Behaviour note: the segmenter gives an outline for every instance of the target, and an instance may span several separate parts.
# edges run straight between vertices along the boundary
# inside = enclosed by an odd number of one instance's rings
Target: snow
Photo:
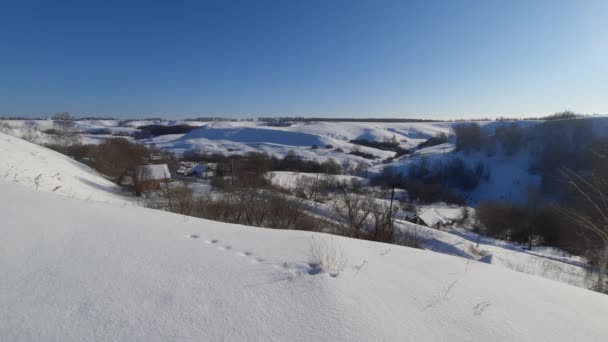
[[[112,126],[122,124],[115,120],[79,120],[76,127],[84,131],[108,127],[112,133],[142,125],[153,124],[175,125],[186,124],[201,127],[186,134],[161,136],[143,140],[145,144],[152,145],[177,154],[194,151],[210,153],[235,154],[245,154],[249,152],[265,152],[280,159],[291,152],[301,158],[323,162],[331,158],[343,165],[355,166],[358,162],[370,166],[369,175],[380,174],[384,168],[389,167],[406,174],[410,166],[424,162],[434,167],[457,157],[463,158],[471,168],[481,162],[490,176],[481,182],[472,193],[463,193],[471,205],[477,205],[481,200],[492,199],[519,202],[524,201],[526,190],[531,186],[537,186],[540,182],[540,176],[530,174],[530,156],[526,153],[520,153],[512,157],[504,157],[499,153],[494,157],[488,157],[481,152],[468,155],[454,151],[454,143],[447,143],[414,151],[411,155],[402,156],[387,164],[382,162],[396,153],[353,144],[348,141],[359,139],[382,141],[395,138],[402,148],[412,149],[425,140],[440,133],[451,134],[452,127],[462,123],[456,122],[414,122],[410,123],[388,122],[298,122],[286,127],[276,127],[257,121],[202,122],[171,120],[149,120],[129,121],[125,127]],[[514,123],[524,128],[542,123],[542,121],[516,121],[512,122],[482,121],[478,123],[485,132],[492,134],[497,126]],[[608,134],[607,117],[593,117],[595,133]],[[83,143],[97,143],[110,137],[84,134]],[[372,155],[375,159],[366,159],[349,153],[355,148]],[[52,127],[52,120],[36,120],[36,125],[43,129]],[[13,126],[23,126],[23,121],[6,121]],[[41,133],[41,142],[47,141],[45,135]],[[314,144],[320,148],[313,149]]]
[[[143,208],[91,203],[33,190],[0,180],[0,215],[4,221],[0,228],[0,272],[2,279],[0,290],[0,341],[35,340],[182,341],[253,340],[276,341],[394,341],[398,340],[439,341],[490,340],[603,341],[608,332],[604,317],[608,314],[608,297],[594,292],[481,263],[425,251],[358,240],[335,237],[335,243],[344,249],[348,266],[338,275],[309,266],[307,251],[310,236],[325,240],[327,235],[296,231],[285,231],[247,227],[191,218]],[[39,215],[32,215],[25,207],[36,207]]]
[[[476,235],[458,227],[441,231],[399,221],[397,228],[421,231],[427,251],[300,231],[284,231],[227,224],[124,205],[130,198],[121,194],[119,188],[83,164],[50,150],[0,133],[0,291],[0,341],[60,340],[65,341],[100,340],[124,341],[209,340],[321,341],[328,340],[370,341],[414,340],[418,341],[491,340],[603,341],[608,332],[603,318],[608,314],[608,297],[569,284],[585,287],[590,285],[583,260],[554,248],[539,247],[527,252],[517,245],[482,237],[479,248],[475,247]],[[344,250],[346,266],[342,271],[310,265],[309,245],[313,235],[316,241],[330,241]],[[442,204],[421,207],[449,220],[460,217],[460,208]],[[275,172],[272,179],[287,187],[299,173]],[[339,176],[340,181],[357,177]],[[429,250],[463,257],[438,254]]]
[[[443,225],[449,222],[434,209],[432,208],[430,209],[425,210],[418,214],[418,217],[423,221],[430,227],[433,227],[438,224]]]
[[[421,212],[429,211],[430,209],[434,213],[439,216],[441,220],[447,222],[451,222],[456,221],[462,219],[462,207],[455,205],[449,205],[442,202],[437,203],[424,205],[419,206]],[[469,212],[473,208],[468,208]]]
[[[425,164],[430,170],[437,170],[454,159],[461,158],[469,168],[474,169],[479,162],[484,166],[484,173],[489,177],[481,179],[477,187],[472,191],[463,194],[470,205],[477,205],[481,201],[490,199],[521,203],[525,200],[527,191],[531,187],[539,187],[541,180],[540,174],[530,174],[531,156],[529,152],[523,151],[509,157],[497,153],[495,156],[489,157],[482,152],[478,152],[466,154],[462,152],[454,152],[454,145],[449,143],[418,150],[410,156],[402,158],[391,163],[373,166],[368,171],[372,174],[381,174],[384,168],[390,168],[394,172],[407,175],[411,167]]]
[[[227,140],[246,143],[259,143],[282,144],[292,146],[301,146],[322,145],[326,142],[318,135],[299,132],[290,132],[272,129],[264,129],[243,127],[243,128],[216,129],[204,128],[195,130],[185,135],[181,140],[203,138],[211,140]]]
[[[66,196],[89,200],[117,203],[133,202],[133,199],[125,195],[119,187],[92,169],[62,154],[17,138],[0,133],[0,179],[22,184],[32,188],[52,192]]]
[[[196,148],[197,146],[214,149],[213,144],[220,144],[224,147],[234,150],[252,149],[257,150],[275,147],[297,147],[317,145],[322,147],[328,144],[343,149],[347,152],[355,146],[349,140],[362,139],[378,141],[394,138],[405,141],[402,147],[409,148],[440,132],[449,132],[450,126],[444,123],[438,123],[434,125],[423,123],[351,123],[315,122],[297,123],[287,127],[274,127],[262,122],[217,122],[208,124],[201,128],[193,131],[172,142],[167,142],[162,147],[168,149],[187,150]],[[394,152],[383,151],[359,146],[361,150],[376,155],[382,159],[392,156]]]
[[[450,227],[439,229],[430,228],[401,220],[397,220],[396,227],[402,230],[416,233],[422,237],[424,248],[435,252],[457,256],[490,264],[524,273],[549,279],[584,288],[591,288],[595,283],[598,274],[590,271],[589,267],[583,257],[573,255],[554,247],[536,246],[530,251],[525,247],[518,244],[483,236],[479,240],[479,246],[477,246],[478,234],[459,227]],[[444,214],[440,209],[434,209]]]

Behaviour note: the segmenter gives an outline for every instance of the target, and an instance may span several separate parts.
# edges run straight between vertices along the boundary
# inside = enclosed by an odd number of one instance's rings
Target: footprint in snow
[[[248,257],[249,261],[254,264],[257,264],[265,262],[265,259],[257,257],[254,257],[252,252],[248,251],[237,251],[235,254],[242,257]],[[210,245],[216,245],[217,250],[225,251],[233,250],[232,246],[226,245],[219,245],[219,240],[215,239],[208,239],[203,242]],[[189,238],[196,239],[200,237],[200,236],[196,234],[185,235]],[[275,265],[275,267],[280,267],[285,268],[290,267],[285,263],[281,265]]]
[[[265,260],[262,258],[253,258],[249,261],[251,261],[251,263],[256,264],[263,263]]]
[[[291,273],[295,275],[309,275],[314,276],[318,275],[323,274],[331,278],[336,278],[339,274],[339,272],[326,270],[321,265],[314,263],[301,263],[293,264],[283,263],[274,265],[275,268],[281,268],[287,270]]]

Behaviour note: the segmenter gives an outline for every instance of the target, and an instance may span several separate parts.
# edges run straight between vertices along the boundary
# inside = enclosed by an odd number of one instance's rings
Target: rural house
[[[147,165],[142,165],[137,168],[137,173],[139,184],[141,191],[152,190],[159,189],[162,183],[166,182],[167,180],[171,179],[171,175],[169,170],[167,164],[149,164]]]

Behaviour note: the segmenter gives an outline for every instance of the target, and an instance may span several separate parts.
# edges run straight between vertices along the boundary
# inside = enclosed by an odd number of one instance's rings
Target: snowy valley
[[[498,238],[478,229],[478,208],[483,201],[496,198],[519,204],[526,202],[525,188],[542,183],[541,173],[530,172],[532,153],[523,148],[512,154],[459,150],[452,130],[458,123],[405,123],[301,122],[278,128],[262,122],[132,122],[120,124],[117,120],[76,120],[74,126],[84,146],[102,146],[118,136],[134,146],[139,142],[151,164],[174,162],[183,168],[134,196],[136,177],[118,186],[113,175],[103,174],[95,161],[101,154],[67,155],[39,145],[51,142],[53,122],[7,120],[0,138],[0,213],[3,238],[0,242],[0,307],[6,308],[0,327],[1,340],[259,340],[294,341],[493,340],[602,341],[608,333],[602,318],[608,313],[607,295],[588,290],[596,285],[598,269],[584,256],[535,241],[531,251],[524,244]],[[460,203],[428,202],[412,197],[413,190],[389,184],[396,174],[410,175],[423,164],[435,169],[460,157],[471,167],[483,163],[486,174],[471,191],[454,190],[461,198]],[[197,126],[189,132],[142,138],[132,134],[151,124],[169,127],[183,124]],[[363,230],[375,229],[375,235],[346,235],[348,215],[357,216]],[[608,132],[608,119],[590,118],[599,137]],[[482,132],[492,132],[503,123],[478,122]],[[449,140],[429,147],[419,145],[441,135]],[[543,122],[515,122],[525,132]],[[384,147],[393,145],[408,153],[399,156]],[[390,240],[380,235],[382,229],[390,229]],[[345,204],[356,206],[354,211],[344,213]],[[195,176],[188,170],[205,170]],[[105,134],[90,133],[103,128]]]

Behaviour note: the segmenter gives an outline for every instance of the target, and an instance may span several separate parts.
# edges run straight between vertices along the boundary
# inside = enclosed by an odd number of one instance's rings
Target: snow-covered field
[[[311,266],[308,248],[312,235],[318,242],[329,238],[324,234],[245,227],[192,218],[141,208],[89,202],[34,190],[6,181],[0,181],[0,214],[2,218],[0,246],[0,341],[72,341],[95,340],[122,341],[215,341],[219,340],[242,341],[256,340],[273,341],[488,341],[604,341],[607,335],[608,297],[572,286],[477,262],[431,252],[365,241],[334,237],[333,244],[344,249],[346,267],[340,272]],[[37,208],[36,216],[23,208]]]

